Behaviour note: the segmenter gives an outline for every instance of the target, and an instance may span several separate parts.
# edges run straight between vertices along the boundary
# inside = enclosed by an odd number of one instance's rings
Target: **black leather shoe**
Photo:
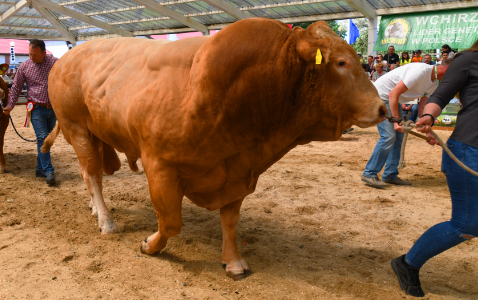
[[[46,175],[46,183],[50,185],[51,185],[55,183],[55,178],[54,173],[49,173],[51,174]]]
[[[47,177],[44,172],[43,170],[36,170],[36,177],[45,178]]]
[[[405,255],[392,259],[391,263],[392,267],[395,273],[398,278],[401,289],[408,295],[416,297],[424,297],[424,293],[421,287],[421,284],[419,278],[419,269],[409,265],[405,260]]]

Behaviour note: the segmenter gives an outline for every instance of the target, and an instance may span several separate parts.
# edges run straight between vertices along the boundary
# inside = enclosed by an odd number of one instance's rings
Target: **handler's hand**
[[[5,115],[9,115],[11,110],[12,110],[12,108],[7,106],[8,107],[5,107],[3,112]]]
[[[399,132],[404,132],[403,128],[402,130],[402,125],[401,127],[398,123],[394,123],[394,129]]]
[[[433,146],[437,144],[438,144],[438,142],[434,136],[430,133],[425,134],[428,135],[426,136],[432,139],[431,141],[427,141],[427,143]]]
[[[417,128],[417,131],[424,133],[430,133],[431,129],[432,121],[433,123],[432,118],[428,115],[426,115],[418,120],[416,123]]]

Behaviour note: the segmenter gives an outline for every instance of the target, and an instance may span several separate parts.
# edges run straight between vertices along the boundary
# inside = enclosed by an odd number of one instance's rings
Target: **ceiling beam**
[[[36,16],[20,15],[14,15],[10,17],[22,18],[33,19],[43,19],[44,21],[45,17],[41,16]]]
[[[143,5],[148,8],[177,21],[185,25],[196,29],[202,32],[206,32],[208,27],[198,22],[188,18],[181,14],[171,9],[152,0],[133,0],[136,2]]]
[[[73,5],[83,3],[96,1],[94,0],[74,0],[72,1],[65,2],[59,3],[58,4],[58,5],[63,6]]]
[[[67,15],[73,18],[92,25],[96,27],[104,29],[108,31],[122,36],[129,37],[133,37],[132,33],[128,31],[114,26],[100,21],[90,17],[78,12],[74,11],[58,5],[47,0],[33,0],[38,6],[42,6],[51,10],[62,14]]]
[[[348,3],[355,9],[361,13],[367,18],[370,19],[375,19],[377,16],[375,10],[367,1],[363,0],[344,0]]]
[[[260,5],[240,8],[241,10],[246,11],[264,9],[274,8],[278,8],[290,6],[304,5],[311,4],[321,3],[330,2],[334,2],[338,0],[303,0],[301,1],[294,1],[282,3],[269,4],[265,5]]]
[[[6,11],[0,16],[0,24],[2,24],[9,18],[19,11],[28,4],[28,1],[26,0],[21,0]]]
[[[0,1],[0,5],[9,5],[13,6],[17,3],[8,2]]]
[[[14,25],[2,24],[1,26],[0,24],[0,28],[4,28],[6,27],[16,29],[32,29],[49,30],[56,30],[56,28],[55,27],[51,27],[35,26],[28,26]]]
[[[76,40],[77,40],[76,36],[62,23],[57,19],[56,15],[55,15],[49,10],[43,7],[36,4],[34,4],[34,8],[52,24],[67,40],[73,44],[76,44]]]
[[[252,17],[242,11],[237,7],[234,6],[228,2],[227,2],[223,0],[202,0],[205,2],[222,10],[228,14],[239,20]]]
[[[47,40],[60,41],[65,41],[65,38],[63,37],[41,36],[43,35],[26,35],[8,34],[0,34],[0,38],[17,39],[23,39],[28,40],[37,39],[41,39],[45,41]]]
[[[381,9],[376,10],[377,15],[384,15],[397,14],[408,13],[423,12],[445,10],[456,9],[478,7],[478,0],[471,0],[469,1],[460,1],[444,3],[431,4],[414,6],[400,7]]]

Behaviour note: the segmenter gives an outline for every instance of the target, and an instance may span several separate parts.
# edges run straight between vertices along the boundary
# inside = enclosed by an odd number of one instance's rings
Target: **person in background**
[[[389,67],[386,61],[385,60],[381,62],[383,67],[383,69],[386,73],[387,72],[389,71]]]
[[[395,49],[394,46],[389,46],[388,48],[388,52],[383,58],[383,60],[387,61],[387,63],[389,66],[393,64],[400,66],[400,59],[398,55],[398,54],[395,53]]]
[[[367,57],[367,72],[368,72],[372,75],[375,70],[375,68],[373,56],[371,56],[371,55]]]
[[[392,64],[391,66],[390,64],[389,71],[389,72],[397,68],[397,65],[396,64]]]
[[[441,171],[445,174],[451,198],[451,219],[433,226],[422,234],[407,253],[391,260],[392,268],[398,279],[401,288],[407,294],[417,297],[423,297],[425,294],[421,287],[419,272],[422,266],[430,259],[445,251],[462,243],[478,237],[478,177],[464,170],[443,150]],[[442,110],[458,92],[463,108],[458,112],[456,127],[446,143],[450,151],[464,164],[474,171],[478,172],[478,106],[478,39],[470,49],[461,51],[455,55],[453,61],[439,86],[429,99],[422,116],[416,124],[418,131],[425,133],[433,140],[428,143],[432,145],[437,143],[435,138],[430,132],[436,118],[440,115]],[[444,263],[451,264],[456,264],[462,259],[457,255],[452,255],[452,259]],[[471,251],[472,243],[465,250]],[[443,66],[450,58],[442,63]]]
[[[369,79],[371,79],[371,76],[369,72],[367,72],[368,64],[364,63],[361,64],[362,68]]]
[[[435,62],[432,61],[432,58],[430,54],[426,54],[424,57],[424,62],[427,64],[431,65],[435,65]]]
[[[13,69],[9,69],[7,73],[5,74],[7,77],[12,78],[12,77],[14,74],[14,73]]]
[[[377,62],[382,62],[384,59],[383,55],[381,54],[376,55],[378,56]]]
[[[376,71],[372,76],[372,81],[374,82],[379,78],[386,74],[388,72],[384,71],[384,69],[383,64],[387,62],[382,62],[384,63],[377,63],[375,66]]]
[[[411,62],[411,59],[408,52],[403,52],[401,56],[401,65],[405,65]]]
[[[45,43],[41,40],[35,39],[30,41],[29,50],[30,59],[21,64],[16,74],[8,99],[8,103],[4,110],[4,115],[9,115],[17,102],[25,81],[27,84],[27,99],[34,103],[34,108],[31,113],[31,121],[37,140],[37,149],[38,153],[37,158],[36,177],[46,178],[46,184],[55,184],[54,168],[51,163],[50,152],[42,153],[41,148],[45,139],[53,129],[56,123],[56,117],[51,105],[48,93],[48,76],[51,69],[58,59],[46,53]]]
[[[423,58],[421,56],[421,50],[417,50],[413,51],[412,63],[413,62],[423,62]]]
[[[443,54],[442,52],[442,57],[441,59],[437,59],[438,63],[437,61],[437,65],[440,65],[442,62],[443,61],[448,59],[448,55],[450,55],[446,52],[444,52]]]
[[[441,46],[441,49],[442,53],[448,53],[448,58],[454,58],[452,57],[456,54],[455,53],[451,48],[449,45],[445,44]]]

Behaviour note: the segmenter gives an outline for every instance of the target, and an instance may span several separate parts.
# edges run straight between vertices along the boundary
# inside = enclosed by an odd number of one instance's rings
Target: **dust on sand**
[[[390,267],[390,259],[406,252],[427,228],[450,217],[451,205],[444,175],[440,172],[441,148],[429,146],[423,141],[411,136],[407,146],[407,167],[401,171],[400,178],[414,182],[412,187],[390,186],[382,191],[368,187],[359,178],[378,138],[377,128],[357,129],[336,142],[316,142],[296,148],[261,176],[256,191],[245,200],[238,228],[238,242],[240,251],[254,273],[244,280],[235,282],[226,276],[221,266],[222,235],[218,211],[209,212],[194,205],[185,198],[183,204],[183,231],[176,237],[171,239],[163,252],[156,256],[142,255],[139,250],[140,241],[157,230],[157,221],[150,200],[145,172],[137,174],[129,171],[124,154],[120,156],[124,166],[115,175],[104,177],[104,197],[119,227],[119,234],[102,236],[88,207],[89,197],[84,183],[78,174],[78,161],[72,148],[60,135],[52,149],[53,163],[56,169],[57,185],[48,188],[43,178],[35,178],[36,146],[18,139],[11,126],[7,129],[5,151],[10,173],[0,175],[0,299],[312,299],[406,299]],[[478,299],[478,245],[476,239],[464,243],[430,260],[421,271],[421,280],[427,299]],[[24,117],[23,107],[13,110],[15,124],[22,124]],[[34,138],[33,130],[21,128],[20,132],[30,138]],[[446,140],[450,132],[438,132]]]

